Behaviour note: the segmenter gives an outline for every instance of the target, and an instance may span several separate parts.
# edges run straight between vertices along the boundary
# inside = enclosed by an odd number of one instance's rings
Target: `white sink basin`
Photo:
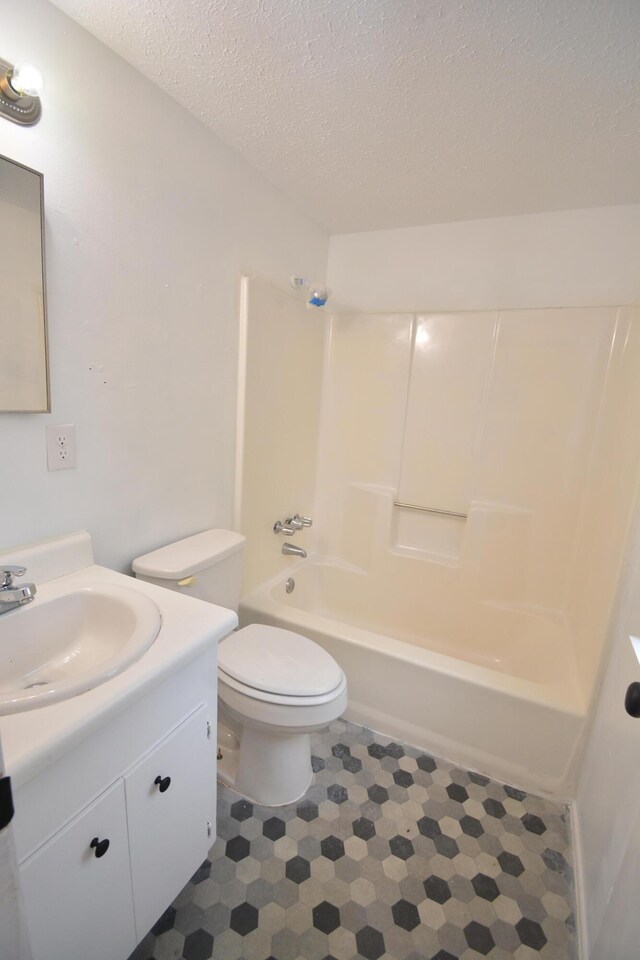
[[[0,616],[0,715],[34,709],[77,695],[95,687],[118,674],[138,659],[152,645],[160,630],[162,616],[153,601],[135,589],[104,583],[50,581],[40,586],[34,600]]]

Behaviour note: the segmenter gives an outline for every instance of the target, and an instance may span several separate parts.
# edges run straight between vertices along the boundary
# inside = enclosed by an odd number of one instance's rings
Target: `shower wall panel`
[[[628,461],[636,472],[640,449],[627,416],[619,417],[623,397],[639,402],[640,390],[630,379],[629,330],[634,326],[629,313],[614,307],[431,315],[333,315],[324,388],[317,498],[318,523],[314,543],[320,553],[359,569],[376,580],[381,595],[431,595],[431,632],[452,637],[476,631],[486,604],[538,612],[563,626],[586,698],[591,690],[603,639],[589,636],[588,617],[574,614],[584,560],[579,544],[590,540],[584,531],[611,516],[613,529],[606,538],[609,562],[616,570],[624,541],[633,480],[621,484],[601,479]],[[466,520],[398,507],[398,501],[466,513]],[[599,626],[612,601],[613,580],[606,579],[605,597],[585,599],[584,607],[599,603]],[[619,488],[621,501],[612,512],[601,491],[610,498]]]
[[[245,278],[241,371],[245,386],[239,399],[239,446],[236,513],[236,524],[248,538],[244,560],[244,591],[286,567],[287,559],[280,554],[284,537],[273,532],[275,520],[284,521],[295,513],[312,514],[314,506],[326,319],[320,311],[309,311],[301,300],[260,280]],[[296,536],[295,542],[308,545],[309,535],[306,531]]]
[[[397,497],[402,502],[434,510],[468,513],[472,495],[473,469],[489,379],[497,318],[495,313],[429,315],[416,317],[405,421],[403,450]]]

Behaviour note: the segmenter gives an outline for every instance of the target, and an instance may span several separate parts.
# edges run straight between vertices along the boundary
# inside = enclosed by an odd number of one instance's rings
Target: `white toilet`
[[[320,646],[304,636],[272,626],[251,624],[227,636],[218,646],[218,738],[219,748],[218,774],[221,780],[248,798],[265,805],[281,805],[297,800],[306,790],[312,777],[310,733],[324,729],[342,714],[347,705],[347,679],[337,662]],[[161,548],[134,560],[133,569],[138,578],[238,611],[245,537],[228,530],[209,530]]]

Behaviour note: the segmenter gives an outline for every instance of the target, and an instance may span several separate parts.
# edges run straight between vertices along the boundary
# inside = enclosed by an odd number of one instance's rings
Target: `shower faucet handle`
[[[20,565],[7,565],[0,568],[0,575],[2,578],[0,589],[9,590],[14,587],[14,577],[21,577],[25,575],[27,568]]]
[[[304,526],[302,521],[297,514],[294,518],[290,518],[286,520],[286,525],[290,526],[296,530],[301,530]]]
[[[273,532],[277,534],[281,533],[286,536],[292,536],[296,533],[296,528],[291,525],[289,521],[283,524],[279,519],[274,525]]]
[[[312,519],[308,517],[296,514],[291,522],[294,523],[296,522],[300,524],[300,527],[312,527]]]

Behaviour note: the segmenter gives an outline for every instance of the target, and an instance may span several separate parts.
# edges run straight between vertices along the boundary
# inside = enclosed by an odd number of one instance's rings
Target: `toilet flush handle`
[[[196,582],[196,576],[190,576],[177,581],[177,585],[181,587],[188,587],[192,585]]]

